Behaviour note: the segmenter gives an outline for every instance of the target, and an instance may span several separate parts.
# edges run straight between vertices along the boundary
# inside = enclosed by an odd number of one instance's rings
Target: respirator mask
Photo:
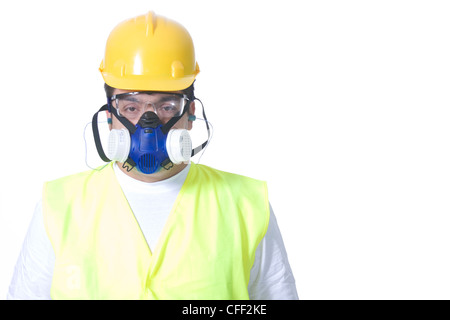
[[[186,129],[171,129],[175,124],[187,111],[191,101],[184,94],[150,91],[152,92],[134,92],[119,94],[108,98],[108,103],[102,107],[94,114],[92,124],[95,144],[100,157],[104,162],[117,161],[123,163],[123,167],[130,171],[134,168],[145,174],[152,174],[164,169],[169,170],[173,165],[188,162],[190,158],[206,147],[209,140],[209,127],[203,108],[203,114],[208,131],[208,140],[193,150],[191,138]],[[98,128],[98,113],[107,110],[112,114],[123,124],[125,128],[110,130],[107,151],[103,151]],[[189,115],[189,121],[195,120],[195,116]]]

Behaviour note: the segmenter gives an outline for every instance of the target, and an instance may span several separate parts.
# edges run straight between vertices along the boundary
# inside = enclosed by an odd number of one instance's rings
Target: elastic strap
[[[175,123],[185,114],[188,109],[188,106],[190,102],[190,100],[187,100],[183,109],[182,115],[171,118],[167,123],[163,125],[161,129],[163,133],[167,135],[170,130]]]
[[[118,115],[117,110],[113,107],[105,104],[95,113],[93,117],[92,122],[94,141],[99,155],[102,160],[106,162],[110,162],[111,161],[106,155],[103,149],[99,133],[98,126],[98,113],[104,111],[110,111],[128,130],[132,135],[136,131],[136,127],[127,119]],[[131,164],[132,168],[136,165],[129,157],[127,161]]]
[[[209,142],[210,138],[210,130],[205,111],[203,104],[201,100],[195,97],[194,101],[197,100],[201,103],[202,107],[202,112],[205,122],[207,129],[208,135],[208,139],[203,143],[199,146],[193,149],[191,153],[191,157],[192,157],[206,147]],[[161,129],[164,134],[167,134],[171,128],[185,113],[188,109],[188,105],[192,101],[188,99],[184,107],[183,113],[179,116],[171,118]]]
[[[106,155],[104,152],[101,142],[98,127],[98,113],[104,111],[108,110],[108,106],[109,105],[105,104],[95,113],[92,120],[93,134],[95,143],[98,153],[102,160],[106,162],[110,162],[111,161]]]
[[[135,133],[136,129],[137,130],[136,126],[127,119],[124,117],[119,115],[117,112],[116,108],[115,108],[112,106],[110,106],[110,112],[126,127],[130,133],[131,134]]]
[[[194,99],[197,100],[198,100],[202,106],[202,113],[207,129],[208,137],[206,141],[192,150],[191,157],[195,156],[196,154],[205,148],[208,144],[210,140],[211,132],[210,134],[210,129],[203,104],[201,100],[197,98]]]

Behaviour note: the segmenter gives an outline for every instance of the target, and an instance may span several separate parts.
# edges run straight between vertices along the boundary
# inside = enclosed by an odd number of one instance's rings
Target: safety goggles
[[[118,94],[110,97],[109,102],[116,108],[118,116],[127,118],[130,121],[136,123],[146,111],[153,111],[163,123],[171,119],[182,115],[188,99],[186,95],[175,93],[153,92],[131,92],[129,93]]]

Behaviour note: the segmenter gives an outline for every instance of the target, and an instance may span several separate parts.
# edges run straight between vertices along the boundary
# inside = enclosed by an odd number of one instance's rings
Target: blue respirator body
[[[135,167],[141,172],[147,174],[151,174],[163,169],[169,170],[175,164],[189,161],[192,151],[192,143],[188,131],[184,129],[170,129],[168,132],[155,113],[149,111],[144,113],[131,134],[128,129],[114,129],[110,130],[107,153],[107,157],[111,160],[115,160],[123,163],[127,163],[131,169]]]
[[[159,167],[165,167],[169,170],[171,162],[168,155],[166,147],[167,135],[163,134],[160,125],[156,128],[143,128],[137,124],[135,133],[131,135],[131,143],[129,157],[136,163],[136,167],[142,172],[148,174],[155,173]]]

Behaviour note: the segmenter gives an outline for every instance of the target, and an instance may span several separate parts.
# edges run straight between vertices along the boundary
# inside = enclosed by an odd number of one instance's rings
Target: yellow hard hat
[[[179,23],[150,12],[148,14],[129,19],[116,26],[109,35],[106,46],[105,55],[99,69],[106,84],[112,87],[125,90],[148,91],[175,91],[182,90],[190,86],[199,72],[199,67],[195,59],[195,53],[192,39],[187,30]]]

